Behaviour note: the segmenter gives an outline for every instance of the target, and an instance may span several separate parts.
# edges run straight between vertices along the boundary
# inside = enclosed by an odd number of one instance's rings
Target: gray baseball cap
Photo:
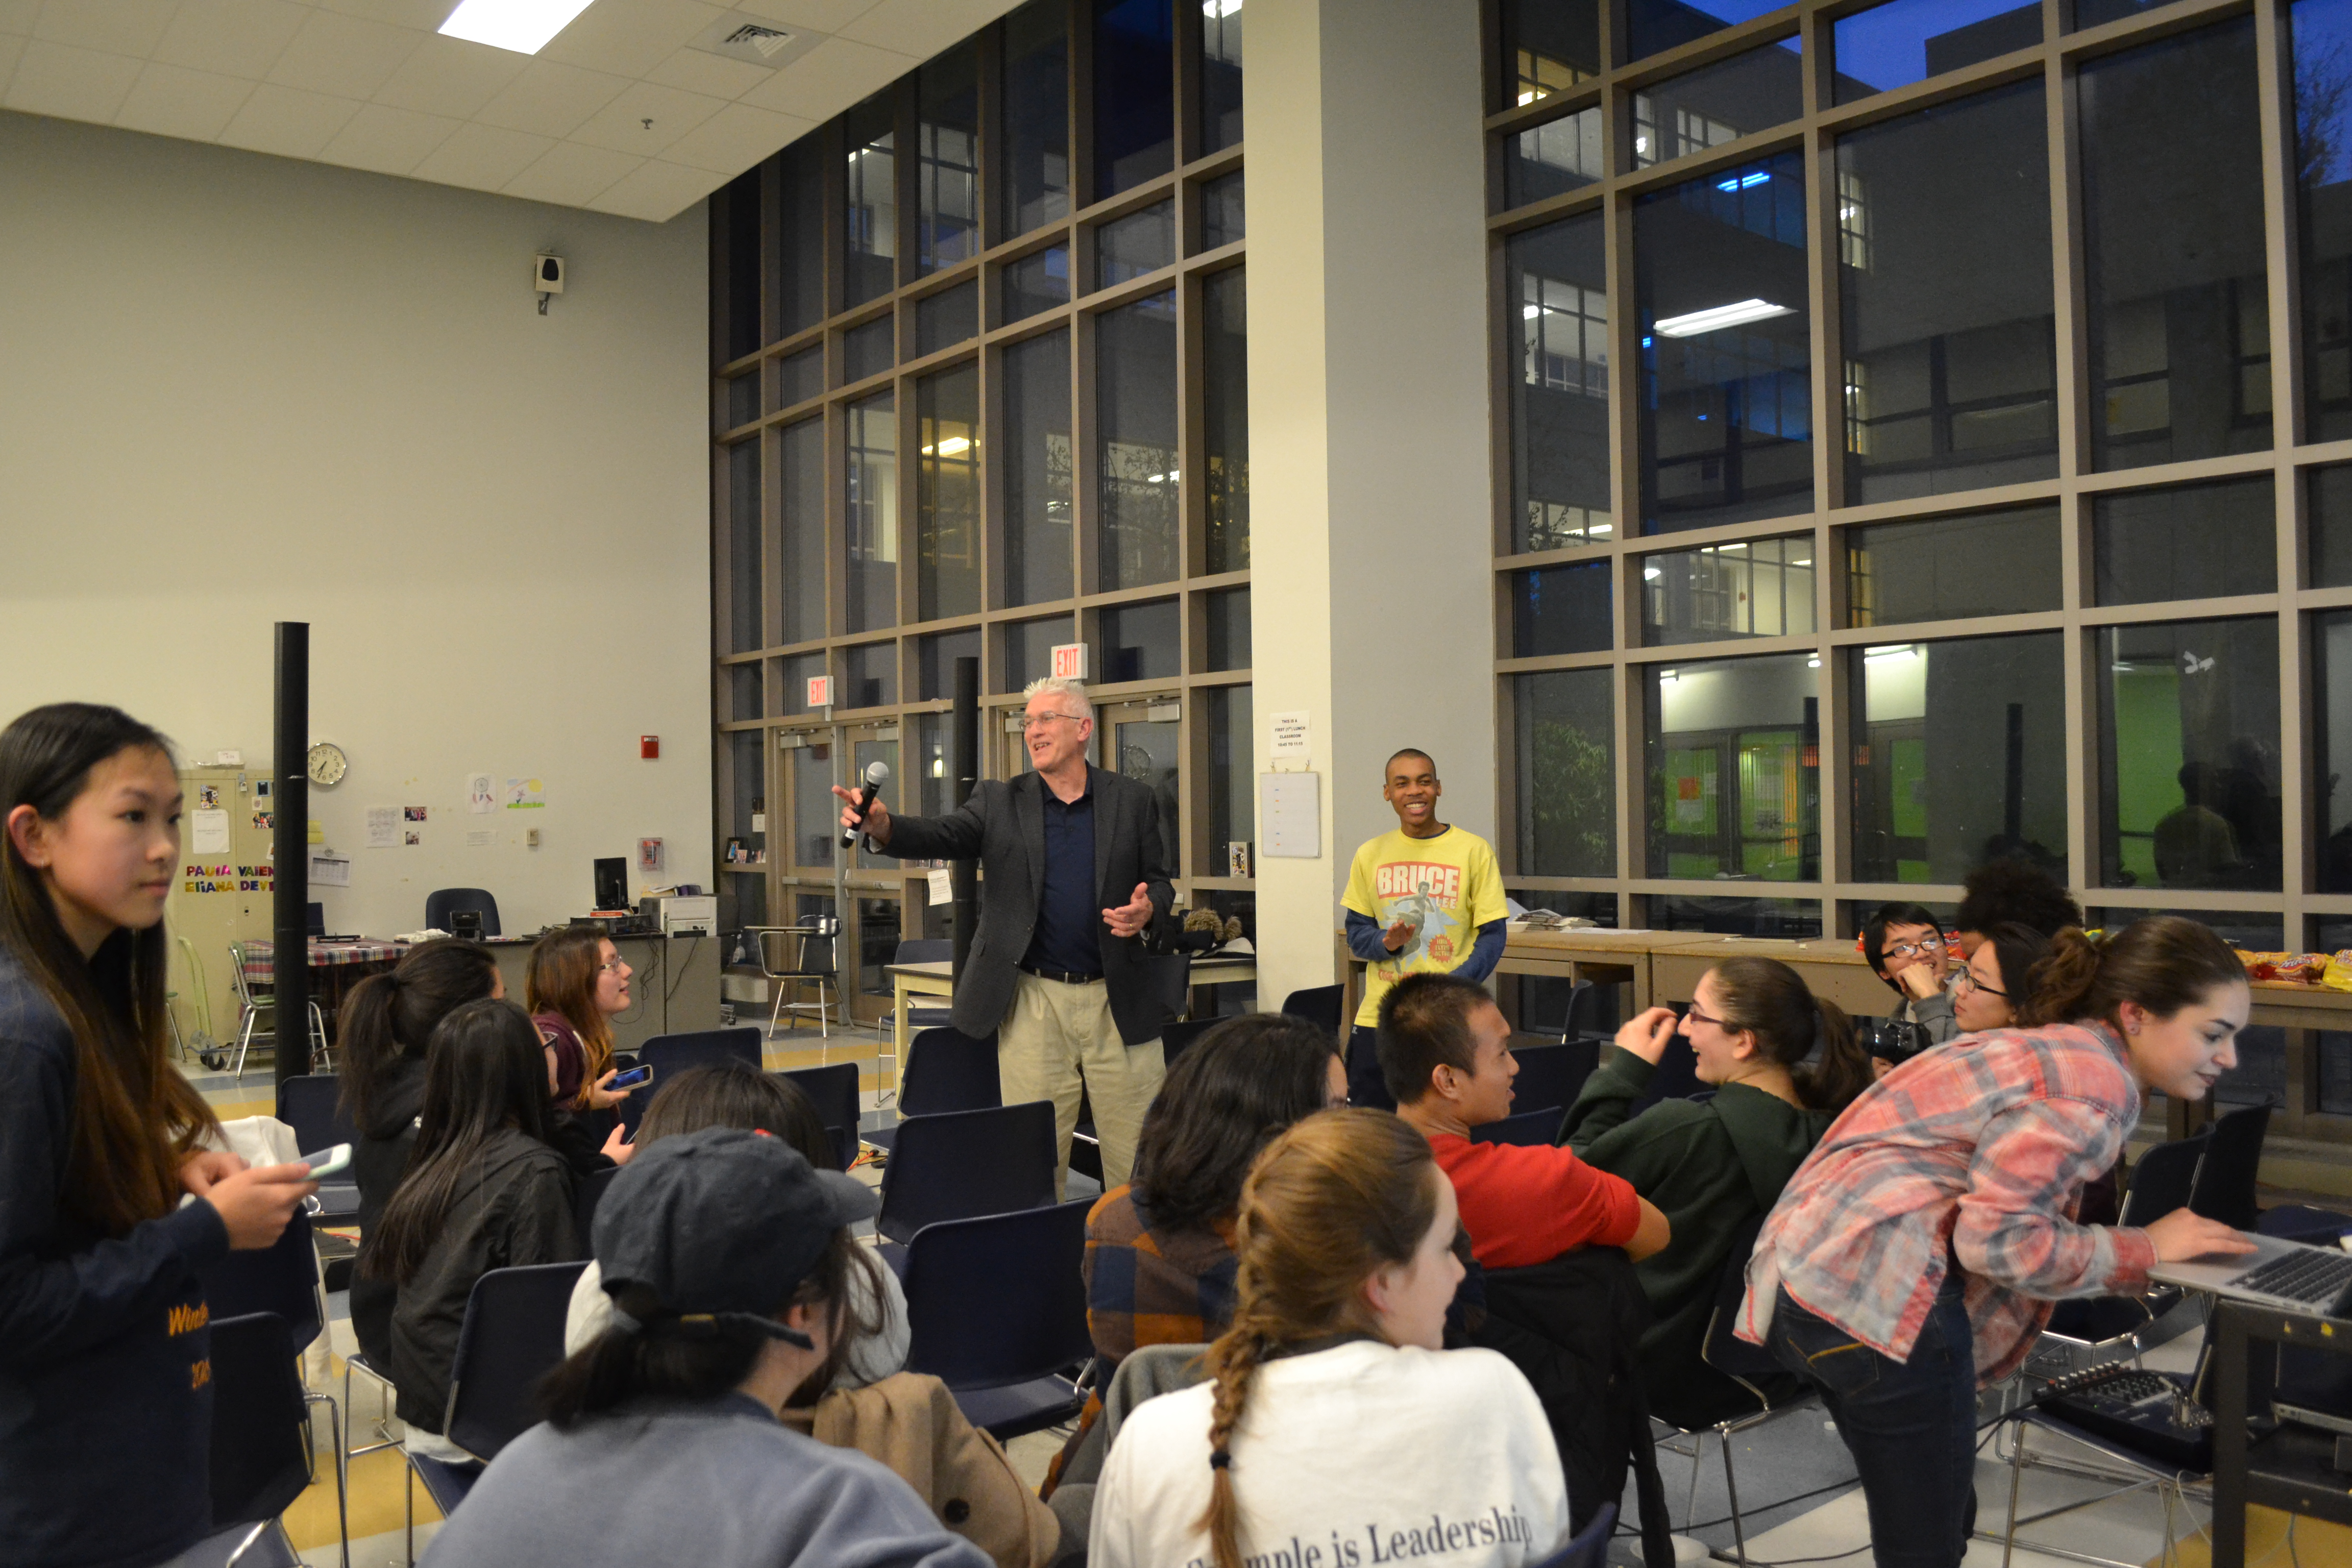
[[[614,1326],[625,1331],[711,1333],[724,1324],[751,1329],[810,1348],[808,1340],[775,1319],[825,1252],[835,1231],[878,1212],[879,1194],[845,1173],[816,1171],[799,1152],[766,1132],[711,1128],[661,1139],[645,1147],[621,1171],[596,1208],[591,1242],[605,1291],[614,1299]]]

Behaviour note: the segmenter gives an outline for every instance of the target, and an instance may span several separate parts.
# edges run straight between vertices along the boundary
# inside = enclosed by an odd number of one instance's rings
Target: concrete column
[[[1261,1006],[1276,1007],[1290,990],[1336,981],[1339,900],[1356,846],[1395,823],[1379,791],[1384,760],[1406,745],[1432,752],[1444,785],[1444,819],[1494,839],[1497,795],[1495,603],[1479,8],[1474,0],[1251,0],[1245,79],[1254,680],[1257,767],[1268,767],[1272,714],[1307,712],[1324,805],[1321,858],[1258,859],[1256,876]]]

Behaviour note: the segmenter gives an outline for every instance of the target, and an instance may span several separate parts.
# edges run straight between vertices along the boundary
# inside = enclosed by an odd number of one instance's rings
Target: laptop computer
[[[2257,1247],[2254,1254],[2159,1263],[2150,1270],[2150,1278],[2160,1283],[2284,1310],[2342,1317],[2352,1316],[2352,1253],[2336,1247],[2322,1247],[2246,1232],[2238,1233]]]

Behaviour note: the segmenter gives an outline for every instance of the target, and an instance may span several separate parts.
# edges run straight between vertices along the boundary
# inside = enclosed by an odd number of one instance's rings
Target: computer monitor
[[[598,910],[621,910],[627,908],[627,857],[599,858],[593,862],[595,903],[592,907]]]
[[[326,933],[322,902],[309,900],[306,904],[306,928],[308,936],[314,939],[322,938]]]

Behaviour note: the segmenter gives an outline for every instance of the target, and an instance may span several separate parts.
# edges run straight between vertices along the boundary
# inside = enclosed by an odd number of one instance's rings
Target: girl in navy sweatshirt
[[[0,1568],[141,1568],[173,1558],[209,1532],[210,1360],[200,1270],[231,1250],[270,1246],[313,1184],[300,1163],[248,1170],[238,1157],[198,1146],[217,1125],[200,1096],[166,1059],[164,901],[178,868],[181,788],[163,737],[112,708],[61,703],[27,712],[0,732]]]

